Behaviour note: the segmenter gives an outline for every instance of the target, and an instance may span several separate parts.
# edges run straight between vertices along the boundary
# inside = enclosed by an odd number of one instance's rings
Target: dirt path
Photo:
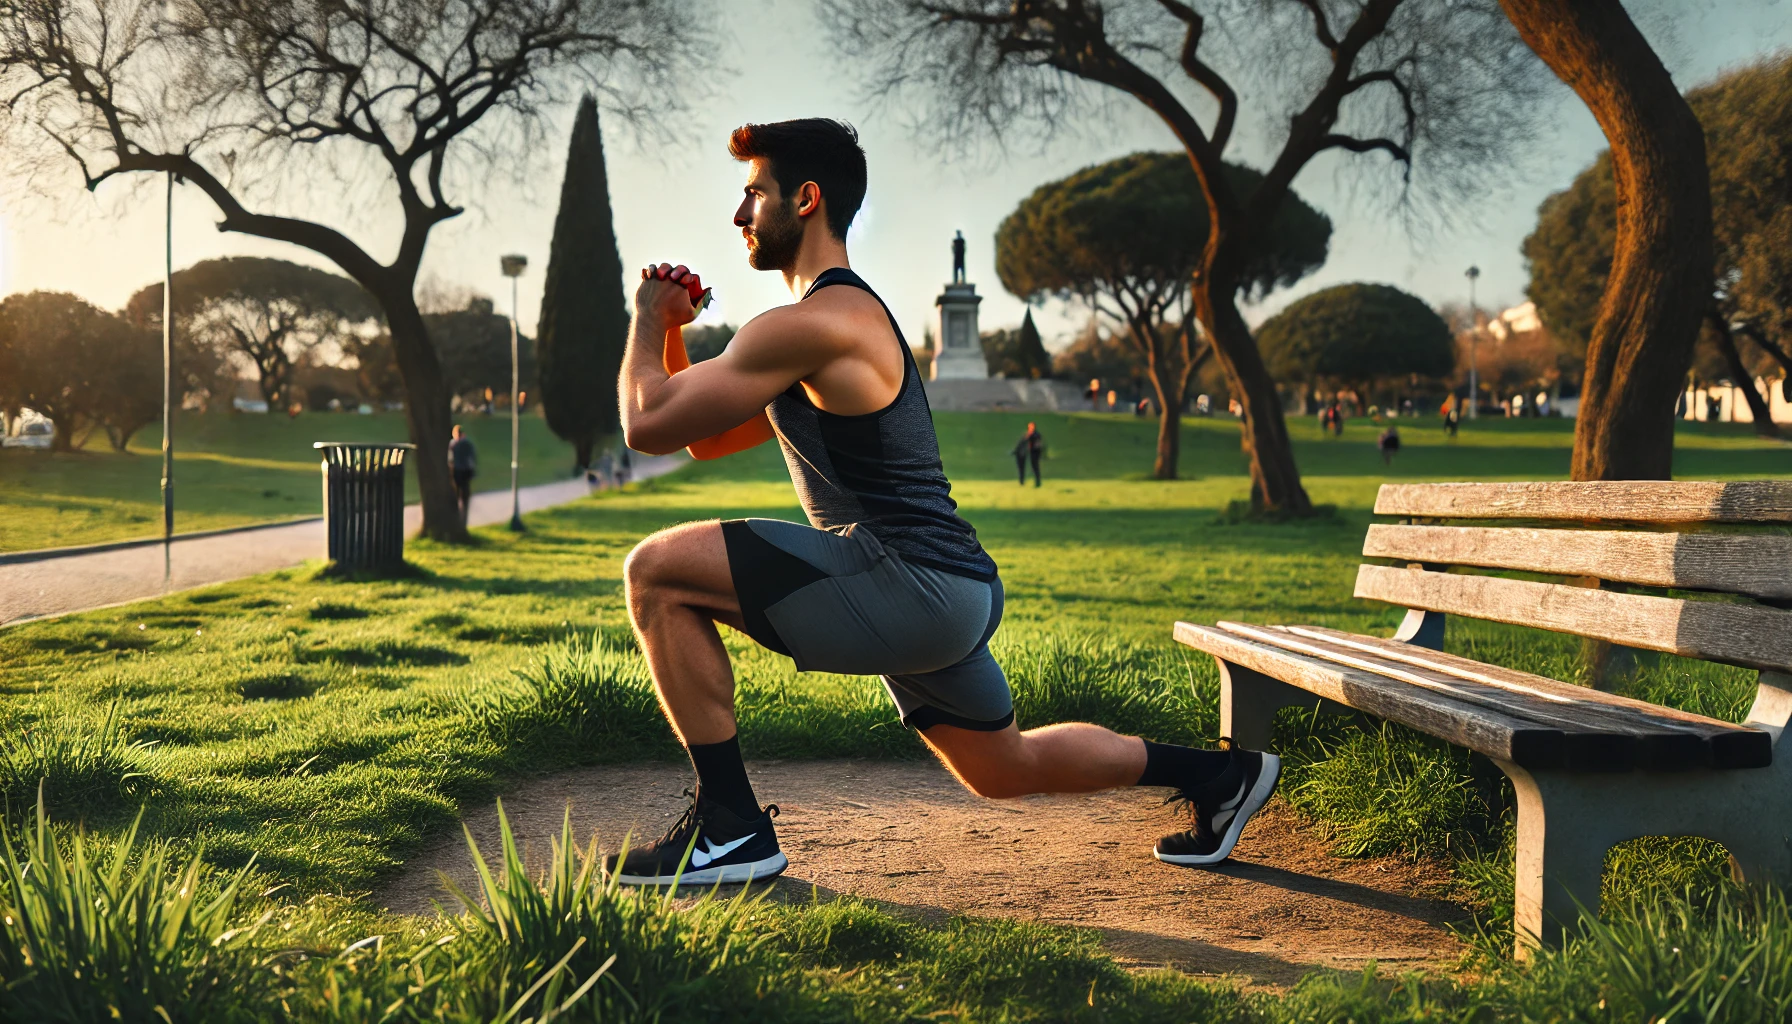
[[[759,795],[780,805],[777,833],[792,865],[776,884],[779,895],[798,900],[847,892],[931,916],[958,913],[1008,916],[1100,929],[1114,954],[1128,964],[1243,975],[1260,984],[1287,985],[1315,966],[1358,970],[1370,959],[1394,969],[1443,965],[1461,951],[1443,925],[1462,916],[1456,907],[1436,897],[1447,880],[1439,868],[1390,860],[1348,860],[1331,857],[1318,837],[1296,828],[1291,811],[1274,803],[1249,827],[1230,862],[1213,871],[1168,867],[1150,858],[1149,845],[1178,825],[1155,791],[1119,790],[1088,796],[985,801],[966,792],[934,763],[834,762],[757,762],[749,766]],[[534,781],[504,798],[506,814],[532,862],[547,851],[570,805],[576,834],[613,850],[627,832],[655,839],[683,809],[689,769],[666,765],[628,765],[577,770]],[[474,875],[458,829],[416,858],[373,899],[396,912],[425,912],[442,894],[438,872],[445,872],[470,889]],[[487,807],[472,810],[466,821],[489,858],[497,848],[496,812]]]

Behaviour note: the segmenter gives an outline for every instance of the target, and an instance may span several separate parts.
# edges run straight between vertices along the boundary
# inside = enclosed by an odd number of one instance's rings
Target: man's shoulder
[[[771,308],[751,319],[737,335],[736,343],[743,343],[742,355],[750,355],[780,351],[789,355],[804,354],[814,357],[830,358],[848,354],[866,341],[868,327],[890,332],[888,319],[877,299],[861,289],[838,286],[823,289],[797,303]]]

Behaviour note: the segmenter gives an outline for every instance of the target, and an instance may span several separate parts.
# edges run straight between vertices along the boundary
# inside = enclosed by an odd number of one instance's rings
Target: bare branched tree
[[[702,0],[0,0],[0,140],[15,173],[42,188],[54,188],[50,173],[72,161],[90,190],[119,174],[167,172],[200,188],[221,212],[220,229],[293,243],[330,259],[375,298],[385,315],[405,387],[428,537],[464,539],[446,467],[449,407],[441,366],[414,297],[418,272],[432,228],[462,212],[450,194],[493,167],[499,153],[528,153],[552,104],[591,90],[627,118],[639,120],[651,102],[661,114],[692,91],[674,72],[696,60],[705,40],[691,9]],[[343,220],[359,227],[366,213],[356,194],[394,205],[403,218],[396,251],[383,263],[348,228],[271,210],[327,191]]]
[[[1302,170],[1330,151],[1379,157],[1373,166],[1397,169],[1395,195],[1415,212],[1443,210],[1480,186],[1529,133],[1536,101],[1548,79],[1492,0],[842,0],[826,8],[832,35],[867,76],[870,92],[899,105],[918,104],[917,127],[949,143],[1057,128],[1114,90],[1143,104],[1165,124],[1188,154],[1209,212],[1209,229],[1192,285],[1193,307],[1244,410],[1244,435],[1251,462],[1253,508],[1262,514],[1303,515],[1312,511],[1290,448],[1280,397],[1236,305],[1251,257]],[[1254,189],[1241,193],[1223,174],[1223,158],[1239,133],[1246,93],[1253,95],[1255,131],[1270,140],[1271,159]]]

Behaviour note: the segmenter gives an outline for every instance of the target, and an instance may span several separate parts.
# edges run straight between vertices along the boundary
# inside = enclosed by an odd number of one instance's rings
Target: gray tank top
[[[958,513],[945,475],[921,376],[893,315],[889,319],[904,360],[904,375],[897,397],[882,410],[857,416],[838,415],[816,408],[799,382],[772,400],[766,411],[778,437],[796,492],[812,527],[836,533],[863,528],[907,561],[977,580],[994,580],[998,568],[981,546],[974,530]],[[859,288],[878,298],[869,286],[849,268],[831,268],[814,280],[804,298],[827,286],[844,285]]]

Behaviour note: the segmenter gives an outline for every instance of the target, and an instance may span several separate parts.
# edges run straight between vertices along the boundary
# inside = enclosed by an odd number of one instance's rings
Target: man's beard
[[[792,204],[787,201],[770,204],[763,226],[751,228],[748,251],[749,265],[758,270],[786,270],[794,266],[802,244],[803,228],[801,221],[795,216]]]

